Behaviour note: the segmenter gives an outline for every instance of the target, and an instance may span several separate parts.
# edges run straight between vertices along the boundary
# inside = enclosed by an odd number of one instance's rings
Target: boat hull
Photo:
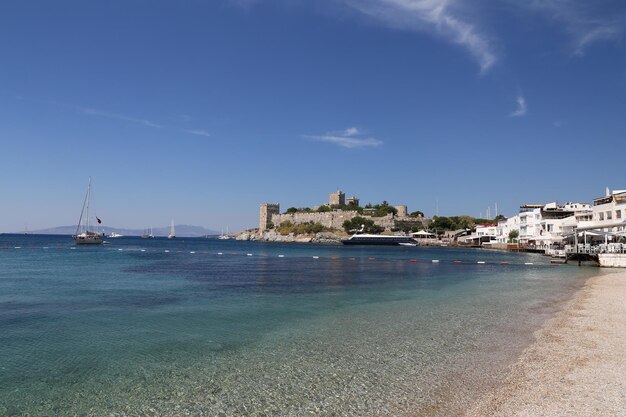
[[[76,245],[95,245],[102,244],[103,242],[102,236],[99,235],[94,233],[89,233],[87,234],[83,233],[73,237]]]
[[[345,245],[366,245],[389,246],[399,246],[402,244],[408,244],[412,246],[416,243],[412,238],[408,237],[400,236],[377,236],[375,237],[354,237],[340,241]]]

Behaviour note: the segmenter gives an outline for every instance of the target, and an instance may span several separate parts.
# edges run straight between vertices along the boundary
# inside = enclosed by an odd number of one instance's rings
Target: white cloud
[[[210,133],[205,130],[199,129],[183,129],[183,131],[190,134],[200,136],[209,137],[211,136]]]
[[[476,59],[483,73],[489,70],[497,61],[497,57],[489,40],[476,28],[475,24],[470,23],[468,16],[461,16],[460,0],[337,0],[346,4],[351,8],[363,14],[378,20],[386,25],[400,29],[432,33],[448,41],[462,46]]]
[[[324,135],[303,135],[304,138],[331,143],[342,147],[351,149],[369,147],[376,147],[382,145],[382,141],[372,137],[357,137],[362,135],[361,131],[355,127],[351,127],[338,132],[331,132]]]
[[[620,5],[620,1],[612,0],[536,0],[529,2],[517,2],[524,7],[528,7],[546,15],[560,24],[573,40],[572,48],[575,55],[583,56],[585,50],[593,44],[602,41],[618,41],[622,38],[626,25],[626,13],[623,8],[616,8],[615,5]]]
[[[526,102],[524,97],[520,95],[521,96],[518,96],[516,100],[517,104],[517,109],[512,112],[509,116],[512,117],[519,117],[523,116],[527,113],[527,109]]]
[[[162,128],[163,126],[159,124],[145,119],[141,119],[127,116],[119,114],[107,112],[91,108],[79,108],[79,110],[85,114],[99,116],[114,119],[126,121],[140,124],[148,127],[155,128]]]

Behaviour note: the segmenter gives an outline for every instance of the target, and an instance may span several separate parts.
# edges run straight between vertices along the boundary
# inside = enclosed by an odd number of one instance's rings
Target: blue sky
[[[439,215],[479,215],[497,203],[501,214],[514,215],[520,203],[589,201],[609,188],[625,188],[626,114],[626,6],[622,1],[350,0],[265,0],[109,1],[105,2],[8,0],[0,4],[0,231],[10,232],[76,223],[89,175],[94,179],[94,206],[106,225],[117,227],[167,226],[170,221],[234,230],[256,226],[260,202],[281,202],[282,208],[319,205],[338,187],[365,203],[385,200],[434,215],[438,201]]]

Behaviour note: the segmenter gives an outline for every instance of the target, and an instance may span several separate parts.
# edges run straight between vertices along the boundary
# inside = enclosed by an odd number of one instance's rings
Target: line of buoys
[[[70,246],[45,246],[41,247],[35,246],[27,246],[26,249],[34,250],[41,249],[46,250],[50,249],[57,250],[63,250],[67,249],[74,250],[80,249],[84,250],[89,248]],[[140,248],[108,248],[109,250],[133,252],[155,252],[159,250]],[[177,252],[175,253],[203,254],[210,255],[212,252],[204,251],[174,250],[164,249],[163,252],[166,253]],[[491,264],[510,265],[510,261],[497,261],[489,262],[481,260],[475,262],[480,265]],[[346,259],[355,260],[364,258],[333,256],[328,257],[333,260],[342,259]],[[474,261],[464,260],[458,260],[447,261],[456,264],[470,264]],[[0,250],[21,249],[25,248],[21,246],[1,246]],[[558,266],[564,262],[554,260],[544,266]],[[428,262],[428,260],[416,259],[406,259],[409,263]],[[525,262],[516,265],[522,264],[528,266],[537,265],[533,262]],[[368,261],[380,260],[379,258],[373,257],[366,257]],[[441,263],[442,261],[438,259],[431,259],[430,263]],[[263,257],[271,257],[271,254],[257,254],[256,256]],[[250,257],[255,256],[253,253],[244,253],[240,254]],[[312,259],[320,259],[324,256],[313,255]],[[278,254],[277,257],[281,258],[285,258],[286,254]],[[385,259],[384,260],[390,260],[403,261],[403,259]],[[224,252],[217,252],[217,255],[224,255]],[[237,256],[239,253],[231,253],[232,256]],[[539,265],[545,265],[540,263]]]

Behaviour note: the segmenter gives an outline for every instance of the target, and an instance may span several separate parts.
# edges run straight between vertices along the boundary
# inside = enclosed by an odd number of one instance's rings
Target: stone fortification
[[[336,210],[331,212],[311,213],[305,213],[273,214],[271,217],[271,221],[276,227],[287,220],[293,224],[316,223],[322,224],[325,227],[333,229],[343,230],[343,223],[347,220],[351,220],[355,217],[359,216],[367,219],[371,219],[377,225],[382,227],[387,230],[391,230],[395,225],[397,221],[414,221],[417,219],[404,216],[400,217],[389,214],[383,217],[373,217],[365,215],[361,215],[355,211],[348,211]]]
[[[302,212],[304,213],[275,214],[271,216],[271,220],[274,225],[278,226],[283,222],[288,221],[294,224],[315,223],[321,224],[325,227],[329,228],[342,230],[344,222],[353,218],[359,215],[357,211],[345,211],[337,210],[332,212],[310,213]]]

